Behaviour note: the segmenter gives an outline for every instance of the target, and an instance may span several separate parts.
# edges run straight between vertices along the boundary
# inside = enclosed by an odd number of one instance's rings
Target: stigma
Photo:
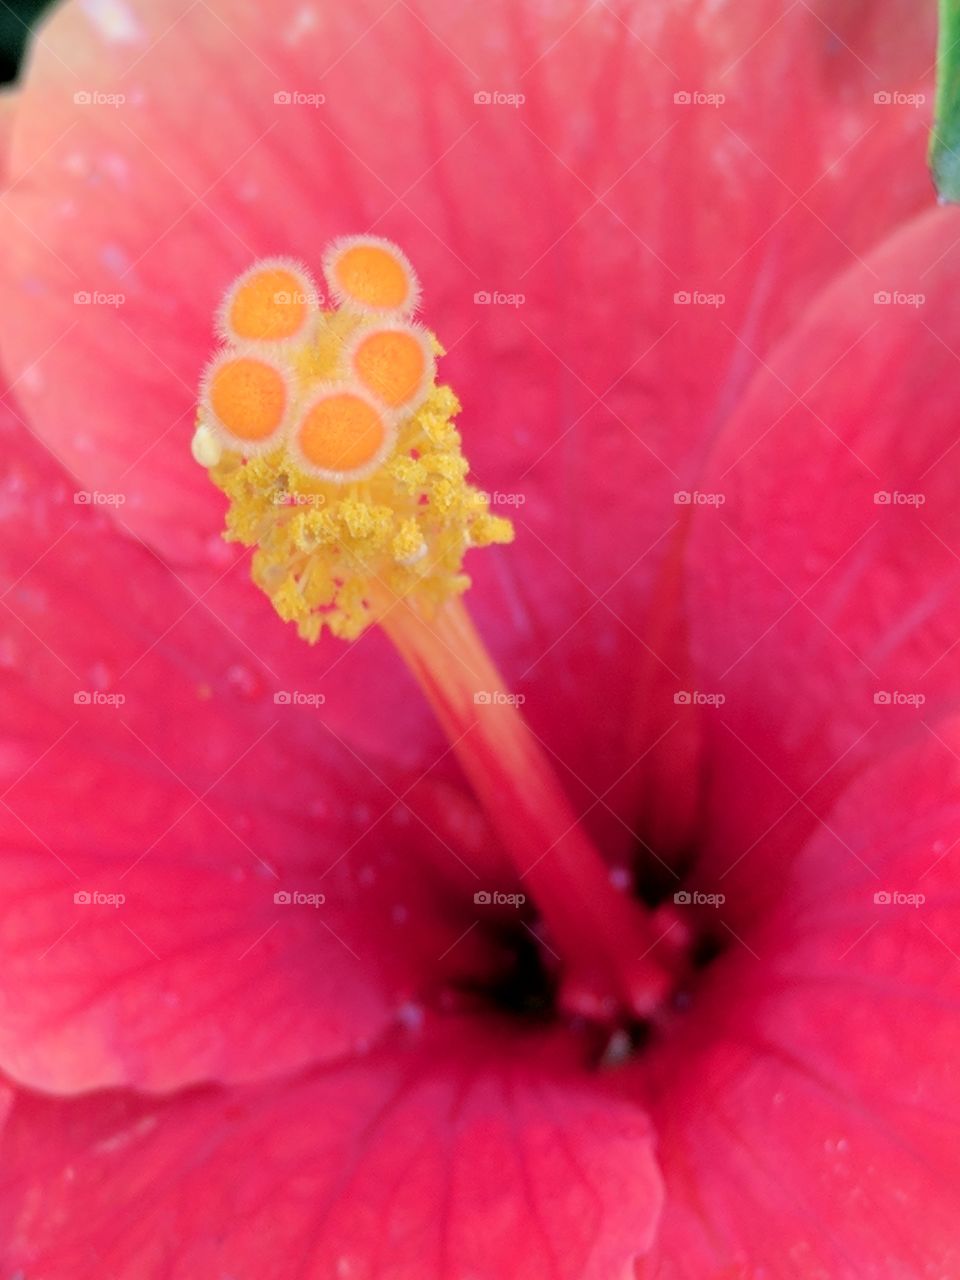
[[[612,880],[606,862],[583,828],[515,698],[490,696],[510,687],[492,660],[462,598],[470,582],[462,567],[468,549],[513,541],[513,525],[490,512],[488,496],[473,486],[454,419],[461,408],[452,390],[437,379],[442,349],[435,336],[415,319],[421,288],[411,265],[398,247],[376,236],[336,239],[321,258],[327,295],[321,296],[304,264],[284,258],[268,258],[252,265],[229,287],[216,316],[221,342],[203,374],[192,454],[228,499],[225,537],[253,548],[252,576],[279,614],[312,644],[325,630],[348,641],[378,623],[418,683],[457,755],[497,838],[481,856],[490,882],[529,887],[545,930],[545,946],[563,969],[558,1005],[572,1017],[603,1021],[651,1017],[674,982],[672,965],[653,954],[659,943],[658,924]]]
[[[433,612],[469,588],[462,561],[470,548],[513,541],[512,523],[491,514],[487,496],[470,483],[460,435],[453,422],[461,407],[452,390],[438,381],[437,364],[444,351],[434,335],[415,320],[421,288],[407,257],[391,242],[371,235],[334,240],[322,257],[325,296],[302,263],[280,257],[257,261],[229,287],[216,316],[221,344],[202,377],[192,455],[228,498],[225,538],[253,548],[252,576],[280,614],[311,644],[326,630],[348,640],[356,637],[400,600],[426,613]]]

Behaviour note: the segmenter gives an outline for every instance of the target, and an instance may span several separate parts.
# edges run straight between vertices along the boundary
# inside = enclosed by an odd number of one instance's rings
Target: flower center
[[[211,361],[203,380],[193,453],[228,497],[227,537],[254,548],[253,576],[283,619],[294,622],[304,640],[315,642],[325,627],[340,637],[355,638],[398,598],[435,608],[468,588],[461,566],[467,549],[512,540],[511,522],[491,515],[486,496],[465,481],[468,468],[453,421],[460,407],[450,388],[435,384],[438,341],[409,318],[420,290],[412,269],[397,248],[370,236],[337,241],[323,258],[327,286],[340,305],[326,308],[305,267],[280,258],[257,263],[230,288],[218,315],[225,348]]]
[[[531,896],[543,923],[537,940],[556,961],[560,1006],[606,1022],[651,1015],[674,985],[673,951],[660,947],[661,923],[618,885],[580,825],[546,758],[472,624],[461,599],[470,582],[462,567],[467,550],[514,539],[510,521],[491,515],[486,497],[466,480],[469,469],[453,419],[460,408],[454,393],[436,380],[440,343],[412,318],[420,287],[406,256],[386,240],[365,236],[336,240],[323,257],[324,280],[336,305],[326,307],[305,267],[280,257],[255,264],[230,287],[217,316],[224,343],[204,373],[192,453],[229,500],[225,537],[254,548],[252,578],[305,640],[313,644],[324,630],[350,640],[378,622],[410,668],[437,715],[501,843],[484,868],[494,892],[477,896]]]

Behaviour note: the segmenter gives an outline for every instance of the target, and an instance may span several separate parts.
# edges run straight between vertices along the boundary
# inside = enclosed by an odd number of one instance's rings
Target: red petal
[[[655,1250],[637,1275],[665,1280],[792,1275],[840,1280],[867,1280],[960,1274],[960,1244],[956,1230],[957,1188],[960,1184],[960,1088],[954,1067],[960,1047],[960,893],[956,874],[960,833],[960,724],[953,721],[921,744],[868,774],[852,789],[797,860],[779,904],[762,926],[732,937],[685,1016],[687,1028],[652,1056],[650,1072],[654,1116],[667,1191],[665,1217]],[[897,895],[924,895],[919,906],[896,900]],[[875,902],[877,892],[895,900]]]
[[[381,1051],[367,1060],[257,1090],[203,1091],[165,1102],[145,1102],[121,1093],[62,1103],[21,1096],[3,1135],[0,1207],[6,1266],[57,1280],[98,1272],[123,1280],[162,1274],[170,1280],[230,1275],[238,1280],[332,1280],[501,1279],[610,1280],[627,1274],[630,1261],[649,1246],[660,1208],[660,1188],[644,1114],[551,1062],[545,1045],[499,1028],[491,1039],[466,1025],[447,1038]]]

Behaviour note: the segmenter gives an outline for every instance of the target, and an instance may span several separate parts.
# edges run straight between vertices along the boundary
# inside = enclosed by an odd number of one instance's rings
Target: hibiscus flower
[[[4,367],[0,992],[0,1257],[9,1276],[369,1280],[891,1278],[960,1275],[957,1231],[960,741],[956,710],[960,537],[955,490],[960,222],[934,202],[924,167],[934,15],[903,3],[516,3],[207,4],[189,0],[77,0],[38,30],[23,84],[5,104],[1,353]],[[311,644],[271,608],[258,537],[223,542],[228,502],[190,455],[201,378],[217,346],[213,318],[230,283],[262,258],[304,263],[319,283],[326,246],[354,233],[402,246],[423,286],[422,320],[443,347],[429,411],[455,420],[474,484],[511,543],[469,551],[470,592],[439,607],[425,633],[383,617]]]

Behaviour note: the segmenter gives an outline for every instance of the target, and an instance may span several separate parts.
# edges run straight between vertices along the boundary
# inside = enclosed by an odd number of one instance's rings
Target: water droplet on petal
[[[112,672],[105,662],[101,661],[97,661],[89,668],[88,677],[90,682],[91,688],[97,691],[106,691],[112,680]]]
[[[230,824],[234,831],[239,835],[248,835],[253,826],[253,820],[249,814],[241,812],[235,812],[230,819]]]
[[[408,1002],[401,1005],[397,1011],[397,1018],[402,1025],[411,1030],[419,1030],[424,1020],[424,1011],[422,1006],[412,1002]]]
[[[79,0],[80,6],[102,39],[110,44],[130,44],[142,40],[144,36],[142,25],[132,10],[121,0]]]
[[[240,664],[234,664],[226,671],[226,679],[229,686],[242,697],[252,699],[262,692],[262,681],[252,670]]]
[[[0,668],[11,670],[15,668],[18,656],[17,649],[13,640],[8,636],[0,637]]]
[[[234,550],[226,543],[220,534],[214,534],[207,539],[204,545],[204,552],[209,564],[215,567],[222,567],[229,563],[235,554]]]

